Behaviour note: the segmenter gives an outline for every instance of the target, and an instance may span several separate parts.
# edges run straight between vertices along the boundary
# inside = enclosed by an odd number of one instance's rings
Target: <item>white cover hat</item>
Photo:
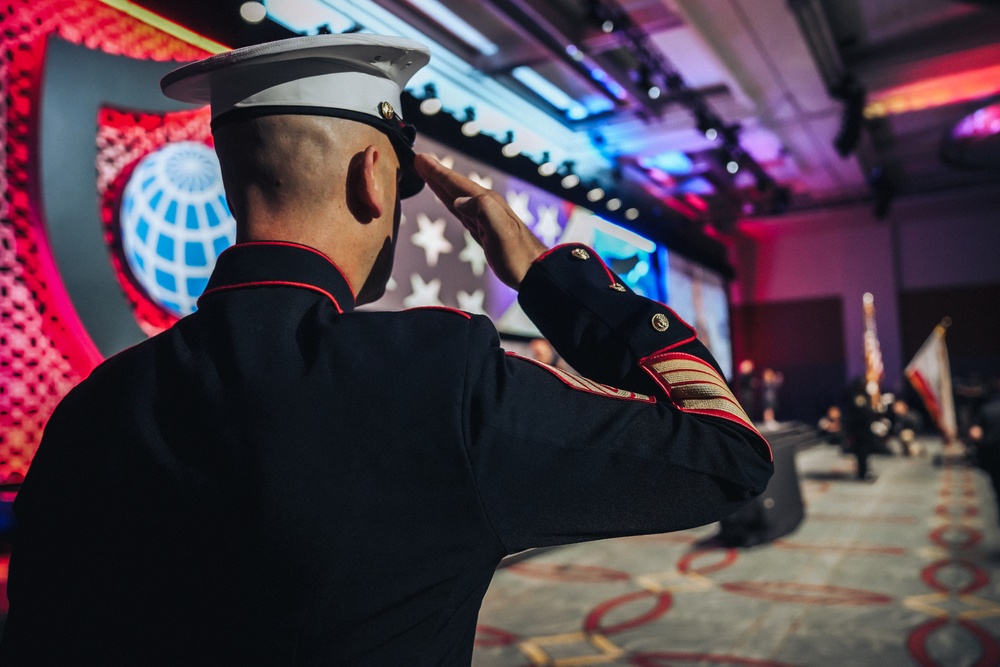
[[[392,141],[401,162],[402,174],[400,196],[405,198],[417,193],[424,184],[412,166],[415,129],[404,123],[400,114],[402,89],[413,75],[430,61],[427,46],[404,38],[363,34],[333,34],[298,37],[244,47],[183,66],[167,74],[160,82],[163,93],[176,100],[211,105],[213,127],[225,122],[262,115],[297,114],[333,116],[367,124],[384,132]]]

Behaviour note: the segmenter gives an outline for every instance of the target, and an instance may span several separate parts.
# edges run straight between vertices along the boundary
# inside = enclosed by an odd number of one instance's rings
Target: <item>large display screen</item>
[[[578,241],[591,247],[632,290],[670,306],[680,316],[696,328],[700,338],[715,355],[727,378],[733,376],[727,286],[722,276],[631,231],[603,219],[599,215],[427,139],[419,137],[416,149],[437,156],[444,164],[503,195],[512,209],[547,246]],[[488,315],[507,339],[505,346],[531,355],[529,340],[542,336],[516,303],[516,293],[494,278],[478,245],[428,188],[404,202],[394,272],[385,296],[370,308],[392,310],[422,306],[445,306]]]
[[[666,296],[666,303],[683,319],[695,327],[699,338],[715,356],[727,380],[731,380],[733,369],[727,286],[722,276],[674,252],[664,251],[663,256]]]

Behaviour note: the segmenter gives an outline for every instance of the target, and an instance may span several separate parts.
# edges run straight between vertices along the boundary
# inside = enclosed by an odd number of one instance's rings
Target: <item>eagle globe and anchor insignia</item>
[[[119,217],[123,252],[129,270],[150,299],[162,308],[177,316],[185,316],[195,311],[197,299],[203,292],[220,253],[235,242],[236,224],[227,204],[218,160],[213,149],[202,143],[186,141],[167,144],[143,158],[136,167],[124,189]]]

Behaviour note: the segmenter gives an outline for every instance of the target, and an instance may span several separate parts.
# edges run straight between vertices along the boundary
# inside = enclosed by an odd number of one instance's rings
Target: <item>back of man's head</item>
[[[362,124],[336,118],[302,115],[274,115],[257,117],[225,124],[215,128],[214,134],[226,191],[235,217],[242,224],[251,224],[260,217],[297,216],[303,219],[336,216],[346,213],[348,172],[351,160],[371,143],[391,152],[392,147],[381,132]]]

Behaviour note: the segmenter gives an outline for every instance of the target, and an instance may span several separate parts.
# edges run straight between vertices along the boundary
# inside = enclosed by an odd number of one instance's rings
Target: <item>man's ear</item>
[[[372,145],[368,145],[364,151],[355,155],[351,161],[348,177],[348,205],[353,215],[358,219],[366,223],[383,215],[383,207],[381,201],[381,184],[377,178],[376,167],[380,158],[379,149]]]

